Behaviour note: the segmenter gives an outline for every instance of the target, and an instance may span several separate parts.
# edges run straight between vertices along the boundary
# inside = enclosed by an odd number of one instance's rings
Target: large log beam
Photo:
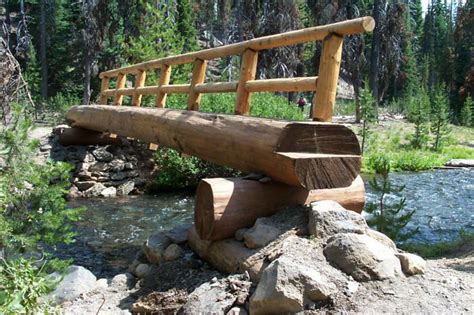
[[[359,175],[349,187],[326,189],[321,189],[308,191],[302,188],[296,187],[274,182],[262,183],[258,181],[232,178],[219,178],[205,179],[200,182],[197,189],[195,203],[195,227],[200,238],[204,240],[219,240],[232,237],[238,229],[252,226],[257,218],[273,215],[282,208],[293,205],[306,205],[317,200],[333,200],[339,202],[344,208],[361,213],[365,200],[365,191],[363,181]]]
[[[360,170],[360,148],[357,138],[351,130],[343,125],[315,122],[293,122],[232,115],[225,115],[157,108],[146,108],[93,105],[89,106],[73,106],[65,116],[72,125],[92,130],[112,133],[162,145],[199,158],[246,172],[255,172],[265,174],[275,180],[293,186],[303,187],[309,190],[342,187],[349,186],[358,175]]]

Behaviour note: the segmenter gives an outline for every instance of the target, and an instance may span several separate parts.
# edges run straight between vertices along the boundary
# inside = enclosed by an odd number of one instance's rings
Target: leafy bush
[[[386,204],[386,198],[388,194],[399,193],[403,191],[405,187],[403,186],[398,187],[391,184],[389,177],[390,169],[390,161],[384,156],[379,156],[374,162],[375,176],[371,179],[369,183],[372,188],[378,195],[377,203],[369,203],[364,210],[372,216],[367,219],[367,223],[388,236],[395,241],[403,241],[408,239],[418,232],[418,228],[406,231],[403,231],[415,212],[415,210],[409,211],[405,211],[405,198],[400,199],[394,203]]]
[[[38,302],[39,298],[53,290],[56,283],[53,278],[48,277],[44,270],[44,265],[38,268],[32,261],[20,258],[9,261],[0,259],[0,314],[33,314],[41,312],[46,313],[48,306]]]
[[[237,176],[239,172],[231,169],[213,164],[195,157],[183,157],[175,150],[164,148],[160,148],[155,155],[155,159],[159,168],[159,172],[154,184],[150,188],[152,191],[162,189],[184,188],[196,186],[200,179],[210,177],[226,177]],[[255,93],[252,98],[251,115],[259,117],[294,120],[303,120],[303,115],[296,105],[288,105],[287,99],[268,93]],[[200,111],[207,112],[233,114],[235,103],[235,94],[215,94],[203,95],[200,107]],[[177,95],[171,95],[167,101],[167,106],[173,108],[182,109],[186,108],[187,100],[185,96]]]
[[[80,98],[73,94],[65,94],[59,93],[55,96],[51,97],[47,99],[43,107],[44,113],[44,119],[50,123],[54,124],[63,123],[65,120],[65,114],[69,108],[75,105],[80,105],[82,102]]]

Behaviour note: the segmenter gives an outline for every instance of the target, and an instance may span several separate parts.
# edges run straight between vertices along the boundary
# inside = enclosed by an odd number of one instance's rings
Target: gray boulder
[[[100,195],[103,190],[107,188],[102,184],[100,183],[95,183],[92,187],[83,192],[84,197],[88,198],[92,197],[96,197]]]
[[[330,200],[323,200],[311,204],[312,208],[309,214],[309,222],[308,227],[310,234],[323,239],[339,233],[352,233],[363,234],[368,227],[364,218],[359,214],[355,212],[347,210],[338,203]]]
[[[250,314],[257,314],[288,313],[295,313],[304,311],[304,306],[312,302],[328,300],[332,294],[338,292],[336,287],[321,271],[325,268],[311,267],[283,256],[272,262],[264,271],[256,289],[250,300]]]
[[[114,187],[107,187],[107,188],[101,191],[100,195],[104,197],[116,197],[116,188]]]
[[[133,190],[135,186],[135,183],[132,181],[128,181],[124,183],[119,185],[117,188],[117,195],[120,196],[125,196],[131,193]]]
[[[87,190],[93,186],[94,186],[95,182],[93,181],[78,181],[73,184],[80,190],[78,191],[83,191]]]
[[[171,243],[170,238],[166,236],[166,234],[162,232],[158,232],[147,239],[144,245],[144,252],[149,262],[155,264],[159,264],[163,259],[163,254],[166,249]]]
[[[186,242],[188,237],[188,233],[190,229],[191,229],[193,225],[191,224],[180,224],[171,229],[172,230],[165,231],[165,235],[174,243],[177,244],[182,244]]]
[[[254,226],[245,232],[243,238],[246,246],[251,249],[260,248],[265,246],[269,243],[277,238],[282,232],[278,228],[271,224],[268,218],[258,218],[255,223]]]
[[[330,238],[327,245],[324,249],[324,253],[328,261],[332,263],[346,273],[350,275],[356,280],[360,281],[381,280],[391,278],[401,274],[400,262],[391,249],[380,242],[366,235],[350,233],[338,234]]]
[[[373,229],[369,228],[368,230],[367,228],[366,234],[372,238],[380,242],[391,249],[395,252],[397,252],[397,249],[395,244],[389,237],[382,233]]]
[[[97,280],[95,276],[88,270],[81,266],[72,266],[68,269],[66,274],[55,290],[48,295],[48,298],[52,300],[57,303],[62,303],[68,301],[72,301],[78,297],[82,294],[85,294],[95,289],[97,285]]]
[[[112,153],[108,152],[105,147],[100,147],[92,151],[92,153],[96,160],[102,162],[108,162],[112,161],[113,157]]]
[[[210,281],[203,284],[197,288],[189,295],[188,300],[181,310],[182,314],[226,314],[231,309],[234,304],[240,305],[244,304],[248,296],[251,285],[247,275],[232,275],[219,280],[215,278]]]
[[[175,244],[170,244],[166,249],[163,254],[163,259],[166,261],[171,261],[175,260],[179,258],[183,255],[184,251],[183,250],[179,245]]]

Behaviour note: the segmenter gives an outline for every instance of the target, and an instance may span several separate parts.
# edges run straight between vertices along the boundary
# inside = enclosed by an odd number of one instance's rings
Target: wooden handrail
[[[258,51],[268,49],[298,44],[313,41],[323,40],[323,50],[320,63],[319,76],[324,82],[314,100],[316,105],[313,109],[313,116],[315,120],[327,121],[331,119],[333,110],[342,49],[342,36],[373,31],[375,23],[372,17],[363,17],[355,19],[257,38],[237,43],[153,60],[103,72],[98,76],[102,79],[100,103],[107,104],[107,97],[114,97],[114,105],[121,105],[123,95],[133,95],[132,104],[140,107],[141,95],[157,94],[156,107],[164,107],[167,93],[189,93],[188,108],[196,111],[199,107],[200,93],[237,92],[235,111],[238,114],[248,114],[249,110],[251,93],[269,91],[316,91],[317,77],[262,80],[254,80]],[[204,83],[205,77],[206,62],[212,59],[243,54],[239,81],[226,83]],[[169,85],[171,66],[187,63],[194,63],[194,68],[191,84]],[[157,70],[161,72],[159,86],[144,86],[144,80],[147,70]],[[136,76],[136,84],[134,88],[124,88],[127,74]],[[115,89],[109,89],[110,79],[117,77],[117,84]]]

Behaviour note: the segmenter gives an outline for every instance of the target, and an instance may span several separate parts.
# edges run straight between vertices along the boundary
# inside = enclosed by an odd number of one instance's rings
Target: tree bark
[[[293,122],[232,115],[224,115],[171,109],[92,105],[93,106],[73,106],[65,116],[75,126],[93,130],[112,133],[162,145],[215,163],[248,172],[263,173],[277,181],[311,190],[316,189],[344,187],[349,186],[360,173],[360,148],[357,138],[349,128],[338,124],[307,122]]]
[[[47,5],[46,0],[40,0],[40,53],[41,75],[41,81],[40,90],[42,98],[46,99],[48,96],[48,73],[47,50],[47,32],[46,23]]]
[[[347,209],[360,213],[364,205],[365,199],[365,191],[363,181],[359,175],[349,187],[314,190],[308,191],[304,189],[274,182],[264,183],[255,180],[215,178],[202,180],[198,185],[195,202],[195,225],[200,238],[204,240],[218,240],[232,237],[238,229],[252,226],[257,218],[271,215],[288,206],[301,205],[306,205],[319,200],[333,200],[338,202]]]
[[[378,80],[379,66],[380,44],[380,40],[381,36],[380,31],[380,13],[382,9],[383,0],[374,0],[373,14],[372,15],[375,21],[375,28],[373,32],[371,52],[370,61],[369,84],[370,87],[377,107],[379,103]]]

